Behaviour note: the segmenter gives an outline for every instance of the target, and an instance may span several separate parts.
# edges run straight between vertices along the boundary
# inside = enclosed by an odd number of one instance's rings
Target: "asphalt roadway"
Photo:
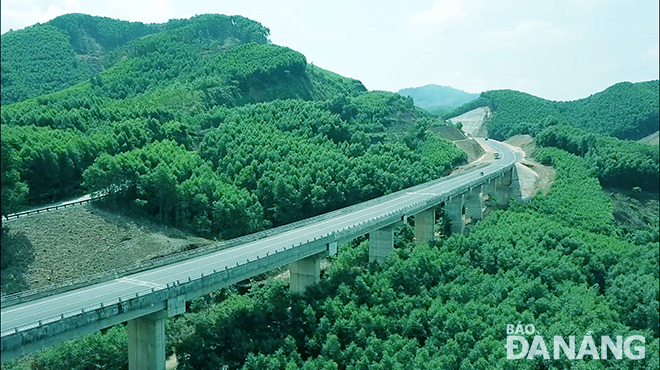
[[[483,171],[484,176],[511,165],[521,159],[522,153],[513,151],[497,141],[478,139],[480,143],[490,145],[502,157],[486,167],[470,171],[412,192],[404,192],[399,196],[365,208],[324,220],[242,245],[145,271],[124,277],[4,308],[0,310],[0,323],[4,333],[13,328],[33,323],[68,312],[111,300],[179,280],[184,281],[190,276],[195,276],[213,269],[222,270],[248,258],[265,257],[267,253],[286,246],[297,245],[369,219],[389,212],[396,211],[409,205],[448,191],[467,182],[480,178]]]

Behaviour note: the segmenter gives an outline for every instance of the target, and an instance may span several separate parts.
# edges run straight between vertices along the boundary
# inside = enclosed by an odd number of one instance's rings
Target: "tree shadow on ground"
[[[11,229],[3,229],[1,238],[0,281],[0,290],[5,294],[11,294],[22,291],[27,290],[29,285],[26,279],[27,272],[34,260],[34,248],[24,232],[12,232]]]

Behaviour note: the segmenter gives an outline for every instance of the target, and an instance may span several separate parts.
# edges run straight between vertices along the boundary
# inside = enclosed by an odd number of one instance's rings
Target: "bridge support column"
[[[165,348],[165,319],[167,316],[167,311],[162,311],[153,314],[128,321],[128,341],[129,363],[129,370],[165,370],[166,355]]]
[[[497,180],[496,185],[495,196],[497,200],[496,204],[501,205],[505,205],[509,204],[509,200],[512,196],[516,201],[522,201],[522,196],[520,190],[519,180],[517,171],[514,165],[511,170],[504,173]]]
[[[369,262],[375,262],[380,263],[384,261],[389,254],[394,248],[394,225],[389,225],[369,233]]]
[[[294,294],[302,294],[310,286],[319,282],[320,280],[320,263],[321,257],[317,255],[314,255],[289,264],[290,276],[290,292]]]
[[[494,194],[496,201],[495,203],[498,205],[507,205],[509,201],[509,190],[508,188],[510,184],[510,172],[506,172],[496,179],[496,188]]]
[[[166,342],[165,331],[165,318],[185,313],[186,307],[186,300],[184,295],[167,299],[167,309],[144,316],[128,321],[128,341],[129,363],[129,370],[165,370],[166,357],[165,346]]]
[[[513,197],[516,202],[522,202],[522,194],[520,188],[520,181],[518,173],[516,166],[520,165],[518,164],[517,164],[512,168],[511,173],[511,182],[509,186],[510,191],[509,193],[509,197]]]
[[[434,240],[435,212],[435,208],[431,208],[418,213],[414,216],[415,230],[415,244],[428,243]]]
[[[449,219],[450,223],[450,227],[451,233],[463,233],[464,228],[463,213],[463,205],[464,203],[463,194],[450,198],[445,204],[445,216]]]
[[[491,178],[487,182],[483,184],[483,189],[482,189],[484,194],[488,194],[488,199],[486,203],[488,206],[492,206],[494,204],[493,199],[496,195],[497,183],[497,179],[493,179]]]
[[[466,217],[468,217],[473,221],[480,220],[482,217],[484,204],[482,194],[482,186],[477,186],[470,191],[465,198],[466,213]]]

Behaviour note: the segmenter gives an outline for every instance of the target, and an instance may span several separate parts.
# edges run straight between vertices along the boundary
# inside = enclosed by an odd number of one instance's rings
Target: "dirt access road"
[[[516,135],[504,141],[504,144],[515,150],[525,152],[524,159],[516,165],[521,185],[521,191],[524,199],[528,199],[532,197],[539,191],[546,194],[555,177],[555,172],[554,168],[542,165],[532,158],[536,149],[534,139],[528,135]],[[488,107],[483,107],[472,110],[461,115],[450,119],[452,123],[462,122],[462,131],[470,135],[475,138],[484,138],[488,136],[486,126],[484,122],[490,115],[491,113]],[[464,171],[494,160],[493,151],[489,146],[483,145],[482,141],[478,140],[486,152],[486,153],[478,159],[462,167],[459,171]]]
[[[448,120],[454,124],[461,122],[463,126],[462,127],[463,132],[472,136],[473,137],[480,137],[484,138],[488,136],[487,131],[483,123],[486,118],[490,117],[491,113],[489,107],[481,107],[470,111],[458,116]]]

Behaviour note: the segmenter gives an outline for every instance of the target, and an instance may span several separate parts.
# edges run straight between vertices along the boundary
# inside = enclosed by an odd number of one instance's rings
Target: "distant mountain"
[[[398,93],[403,96],[409,96],[413,98],[415,105],[426,110],[442,115],[454,109],[479,97],[479,94],[468,93],[448,86],[443,86],[430,84],[421,87],[400,89]]]
[[[618,83],[602,91],[585,98],[573,101],[552,101],[514,90],[497,90],[483,92],[479,98],[463,105],[444,117],[451,118],[479,107],[489,106],[492,117],[486,122],[489,136],[496,139],[505,139],[517,134],[530,134],[534,136],[547,127],[558,124],[565,124],[594,133],[624,139],[638,140],[657,131],[660,125],[660,89],[658,80],[637,83],[625,82]]]

